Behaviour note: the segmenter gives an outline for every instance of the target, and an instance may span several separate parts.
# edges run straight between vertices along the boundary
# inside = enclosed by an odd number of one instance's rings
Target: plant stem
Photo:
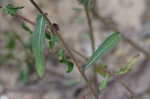
[[[45,14],[37,4],[32,0],[30,0],[30,1],[37,10],[42,14],[43,14],[43,15],[47,21],[49,25],[50,30],[51,28],[52,33],[53,33],[59,37],[66,50],[67,50],[70,56],[75,63],[78,69],[78,70],[84,79],[87,83],[88,86],[91,91],[91,92],[95,98],[95,99],[99,99],[92,86],[91,87],[91,83],[90,85],[88,79],[84,73],[83,71],[82,73],[82,71],[80,67],[81,67],[78,63],[78,62],[74,56],[71,50],[64,40],[61,34],[62,33],[58,33],[60,32],[54,30],[52,27],[52,23],[51,22]]]
[[[18,14],[15,15],[17,17],[21,18],[22,19],[27,22],[30,23],[31,25],[35,25],[35,23],[29,19],[21,15]],[[127,89],[132,96],[135,96],[134,92],[123,82],[123,83],[119,83]],[[85,56],[80,53],[81,53],[73,49],[71,50],[76,53],[77,55],[81,56],[83,59],[88,60],[88,57]],[[143,48],[141,48],[138,46],[135,47],[135,48],[140,49],[141,52],[142,52],[148,56],[150,56],[149,54],[147,54],[147,51],[143,50]],[[97,16],[99,19],[102,19],[103,22],[105,22],[105,20],[103,20],[103,18],[99,16]],[[127,40],[130,41],[130,43],[133,43],[132,41],[129,40]],[[2,6],[0,6],[0,8],[2,8]],[[133,45],[136,45],[136,44],[133,44]],[[135,98],[135,99],[138,99],[138,98]],[[128,38],[125,38],[128,39]],[[131,45],[132,45],[132,44]]]
[[[87,83],[87,85],[91,91],[91,92],[95,98],[95,99],[99,99],[99,98],[95,92],[93,88],[89,83],[89,81],[85,74],[81,71],[80,66],[78,63],[73,55],[73,54],[66,43],[64,41],[61,35],[60,34],[57,36],[61,38],[59,39],[61,39],[64,46],[69,53],[72,53],[69,55],[74,57],[71,58],[76,61],[73,62],[75,62],[80,73],[83,77]],[[31,24],[31,25],[35,25],[35,22],[34,22],[27,18],[19,14],[15,14],[14,16],[18,17],[23,20]],[[29,0],[35,4],[34,7],[36,5],[37,8],[40,13],[44,15],[44,16],[48,22],[51,28],[52,28],[52,24],[49,20],[45,15],[43,12],[37,5],[33,0]],[[0,6],[1,9],[3,7],[1,6]],[[20,38],[17,39],[20,41]]]
[[[79,52],[73,49],[72,50],[72,51],[83,58],[83,59],[88,60],[88,57],[84,55],[83,55]],[[27,22],[31,24],[31,25],[35,25],[35,23],[31,21],[31,20],[26,18],[23,16],[19,18],[21,18],[22,19]],[[123,85],[127,90],[131,90],[128,92],[132,93],[132,96],[134,92],[128,87],[127,86],[124,82],[124,84],[120,84]],[[16,16],[22,16],[18,14],[17,14]],[[23,19],[28,19],[26,20]],[[1,5],[0,7],[1,9]]]
[[[83,58],[83,59],[88,60],[88,57],[82,54],[74,49],[72,49],[72,51]],[[35,23],[31,21],[31,20],[26,18],[23,16],[19,18],[21,18],[22,19],[27,22],[31,24],[31,25],[35,25]],[[132,96],[134,92],[129,88],[129,86],[127,89],[127,85],[125,83],[120,85],[124,86],[128,91],[130,89],[130,91],[128,92],[132,93]],[[17,14],[16,16],[22,16],[18,14]],[[28,19],[26,20],[23,19]],[[1,6],[0,5],[0,7],[1,7]],[[126,86],[125,87],[125,85],[126,85]],[[135,95],[134,94],[134,96],[135,96]]]
[[[94,53],[95,49],[95,42],[93,28],[92,23],[92,19],[90,18],[90,14],[87,7],[85,5],[84,7],[85,11],[88,24],[89,28],[89,32],[91,41],[92,50]]]
[[[15,16],[18,17],[27,22],[33,25],[34,25],[36,24],[29,19],[17,13],[13,16]],[[1,8],[2,8],[1,4],[0,7]]]
[[[128,87],[129,86],[125,84],[122,80],[118,80],[119,83],[127,89],[129,93],[133,96],[133,99],[139,99],[139,97],[137,97],[133,91]]]
[[[91,40],[92,53],[94,53],[95,49],[95,44],[94,33],[92,23],[92,19],[90,18],[90,14],[88,8],[89,7],[84,5],[84,9],[85,11],[88,24],[89,28],[90,42]],[[92,77],[94,82],[94,86],[96,90],[96,94],[98,90],[97,85],[98,85],[97,74],[95,71],[96,70],[96,66],[94,64],[93,69],[93,77]]]
[[[88,59],[89,58],[78,51],[74,49],[71,49],[73,52],[82,58],[87,61]]]
[[[35,25],[35,23],[27,18],[17,13],[16,15],[15,13],[15,16],[20,18],[25,21],[33,25]]]

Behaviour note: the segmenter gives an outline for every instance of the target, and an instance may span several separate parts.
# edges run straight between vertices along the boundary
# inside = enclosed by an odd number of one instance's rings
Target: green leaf
[[[91,0],[79,0],[79,3],[87,7],[89,6],[90,3],[91,5]]]
[[[102,79],[99,85],[99,89],[102,90],[106,88],[108,84],[111,79],[111,77],[109,75],[105,77],[103,81]]]
[[[55,47],[60,41],[58,37],[58,36],[52,34],[46,33],[46,39],[48,40],[49,48],[51,48],[51,49]]]
[[[20,81],[22,82],[20,83],[27,84],[29,80],[29,70],[27,68],[23,70],[20,72],[19,78],[19,82]]]
[[[16,40],[15,36],[13,32],[5,32],[5,35],[6,39],[5,37],[6,42],[5,40],[6,44],[5,47],[11,50],[15,48],[16,46]]]
[[[96,67],[96,72],[100,74],[101,76],[105,77],[109,75],[106,71],[107,71],[107,65],[105,64],[101,64],[100,66]]]
[[[32,48],[35,60],[36,70],[38,74],[40,77],[44,75],[45,68],[44,57],[44,46],[45,32],[46,25],[47,23],[43,16],[44,15],[39,14],[37,17],[36,22],[35,30],[32,35]]]
[[[132,60],[128,61],[130,62],[124,66],[117,71],[116,70],[115,74],[120,75],[126,74],[127,73],[131,71],[133,67],[136,63],[137,61],[139,56],[135,56]]]
[[[65,56],[64,51],[62,48],[60,51],[59,49],[58,56],[58,57],[60,61],[63,60],[64,60]]]
[[[58,53],[58,57],[61,64],[62,63],[66,65],[67,65],[67,69],[66,72],[68,73],[72,72],[72,71],[74,67],[73,61],[72,63],[69,59],[68,59],[65,57],[64,50],[61,49]]]
[[[107,87],[108,80],[102,80],[99,86],[100,91],[101,90]]]
[[[21,6],[17,7],[11,4],[6,5],[3,9],[4,13],[12,15],[15,15],[18,11],[19,10],[23,8],[25,8]]]
[[[108,84],[109,80],[105,79],[107,80],[102,80],[99,86],[100,91],[101,90],[106,88]]]
[[[69,73],[73,71],[74,65],[71,61],[65,60],[64,64],[68,65],[67,66],[67,68],[66,72]]]
[[[101,59],[101,58],[104,54],[109,52],[110,50],[111,49],[115,47],[121,39],[121,37],[120,33],[116,32],[113,33],[108,37],[106,39],[96,50],[92,55],[88,61],[85,65],[83,65],[84,68],[88,68],[89,67],[93,64],[99,59]]]
[[[52,35],[49,40],[48,43],[49,41],[49,46],[50,48],[54,48],[55,45],[59,43],[59,38],[57,36],[53,35]]]
[[[33,31],[23,22],[21,26],[22,26],[23,29],[31,34],[32,34]]]

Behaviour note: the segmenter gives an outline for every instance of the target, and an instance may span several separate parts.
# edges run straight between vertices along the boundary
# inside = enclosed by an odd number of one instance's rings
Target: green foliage
[[[30,45],[25,44],[24,46],[29,49],[32,47],[33,54],[34,58],[34,62],[32,56],[31,54],[31,56],[26,62],[28,66],[20,72],[19,80],[23,83],[26,84],[29,80],[30,74],[33,66],[35,63],[35,68],[37,72],[37,73],[41,78],[44,74],[45,70],[45,57],[44,59],[45,38],[48,39],[49,46],[50,48],[54,48],[55,45],[59,43],[59,39],[56,35],[45,33],[45,31],[47,23],[43,15],[42,14],[38,14],[37,17],[36,21],[35,30],[33,31],[24,23],[21,25],[23,29],[33,35],[31,39],[32,43],[27,43]],[[85,65],[82,66],[85,68],[87,68],[94,64],[97,60],[102,58],[103,55],[107,53],[118,44],[122,37],[121,37],[120,33],[116,32],[114,32],[104,40],[104,41],[96,50],[91,56]],[[99,73],[104,79],[105,80],[101,80],[99,87],[100,91],[101,90],[107,87],[108,83],[111,79],[112,78],[110,74],[107,71],[107,65],[105,64],[101,64],[98,68],[97,66],[95,72]],[[67,69],[66,72],[69,73],[73,71],[74,66],[73,62],[68,59],[65,55],[65,51],[61,49],[58,53],[58,56],[60,63],[67,65]],[[6,48],[7,48],[11,50],[15,49],[17,36],[10,32],[7,32],[6,35]],[[115,74],[120,75],[130,72],[133,66],[137,61],[137,57],[134,57],[130,62],[115,72]],[[7,14],[11,15],[15,15],[19,10],[23,8],[24,7],[17,7],[11,4],[7,4],[3,9],[3,11]],[[88,9],[91,8],[92,0],[79,0],[80,4],[84,5],[86,8],[86,10],[90,10]],[[82,24],[84,23],[84,19],[82,16],[78,16],[77,15],[76,20],[78,24]],[[79,82],[72,80],[71,80],[67,82],[66,85],[71,86],[78,84]],[[11,53],[9,57],[9,54],[8,56],[0,57],[0,64],[7,60],[7,59],[11,57]],[[83,10],[79,8],[73,8],[73,10],[77,12],[81,12]],[[58,30],[56,29],[58,28],[54,27],[55,30]],[[53,25],[55,26],[56,25],[57,27],[57,24]],[[30,56],[29,54],[28,57]]]
[[[60,49],[62,50],[59,50],[58,55],[59,60],[61,60],[65,59],[65,55],[64,50]]]
[[[109,80],[110,82],[111,76],[107,71],[108,66],[106,64],[102,64],[98,67],[96,67],[96,71],[99,75],[100,73],[100,77],[101,75],[104,79],[100,81],[99,88],[100,91],[106,88],[108,84]]]
[[[66,65],[67,65],[67,69],[66,72],[68,73],[72,72],[74,66],[73,62],[70,61],[70,60],[65,57],[64,50],[61,49],[58,53],[58,57],[61,64],[62,63]]]
[[[24,84],[27,84],[29,82],[30,74],[33,72],[34,68],[34,63],[33,58],[30,58],[30,60],[27,56],[25,62],[26,60],[26,67],[22,69],[19,75],[19,81]]]
[[[16,46],[16,38],[13,32],[5,32],[5,43],[6,41],[5,47],[9,49],[10,50],[14,49]]]
[[[49,46],[49,48],[52,48],[59,43],[59,38],[57,36],[53,35],[52,34],[48,40]]]
[[[74,64],[70,61],[66,60],[64,60],[61,62],[67,65],[67,67],[68,67],[66,72],[69,73],[73,71]]]
[[[79,3],[87,7],[89,7],[92,1],[90,0],[79,0]]]
[[[48,39],[49,48],[51,48],[51,49],[55,47],[60,41],[58,37],[58,36],[52,34],[46,33],[46,36],[45,34],[47,41]]]
[[[21,25],[23,29],[31,34],[34,32],[23,22]]]
[[[117,71],[116,70],[115,74],[120,75],[126,74],[127,73],[131,71],[133,67],[136,63],[137,61],[139,56],[135,56],[132,60],[128,61],[130,62],[124,66]]]
[[[27,84],[29,80],[29,71],[27,67],[26,69],[24,69],[20,72],[19,77],[19,81],[24,84]]]
[[[106,53],[110,51],[110,49],[114,48],[118,43],[121,39],[121,37],[120,33],[116,32],[112,33],[109,37],[106,38],[104,42],[100,45],[92,55],[88,61],[84,66],[84,68],[88,68],[89,67],[93,64],[99,59],[101,59],[102,56]]]
[[[44,57],[44,46],[45,34],[45,30],[47,22],[46,21],[43,16],[43,15],[40,14],[38,15],[37,16],[35,30],[32,35],[32,48],[35,60],[35,62],[36,70],[38,74],[40,77],[44,75],[45,68]]]
[[[108,76],[107,77],[106,76],[104,80],[101,80],[100,84],[99,85],[99,89],[102,90],[106,88],[111,78]]]
[[[25,8],[21,6],[17,7],[11,4],[6,5],[3,9],[4,13],[11,15],[15,15],[18,11],[19,10],[23,8]]]
[[[100,74],[101,76],[105,77],[109,75],[106,71],[107,71],[107,67],[109,67],[105,64],[101,64],[100,66],[96,67],[96,72]]]

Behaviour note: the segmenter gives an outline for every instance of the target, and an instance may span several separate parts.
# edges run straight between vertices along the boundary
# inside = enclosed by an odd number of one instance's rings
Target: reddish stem
[[[19,14],[15,14],[16,17],[18,17],[23,20],[33,25],[35,25],[35,23],[27,18]]]

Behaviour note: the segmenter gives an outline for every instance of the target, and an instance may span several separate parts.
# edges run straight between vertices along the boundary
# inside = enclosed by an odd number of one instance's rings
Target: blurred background
[[[30,39],[31,35],[22,28],[21,25],[23,21],[20,17],[16,16],[12,16],[5,14],[0,8],[0,99],[84,99],[83,97],[88,90],[83,79],[75,66],[74,70],[70,73],[66,73],[66,66],[58,62],[55,51],[62,46],[57,46],[56,50],[50,50],[47,46],[45,51],[46,63],[46,72],[44,77],[40,78],[36,75],[34,68],[29,73],[28,70],[29,68],[33,68],[32,59],[31,53],[27,55],[28,51],[23,45],[24,44],[28,45],[29,50],[30,48]],[[113,32],[113,29],[109,27],[114,27],[118,29],[122,34],[136,43],[137,44],[131,44],[131,42],[126,40],[121,41],[117,47],[102,58],[101,62],[108,65],[109,70],[114,70],[128,63],[128,61],[134,57],[135,55],[140,54],[140,56],[137,64],[136,64],[131,72],[121,78],[133,91],[140,99],[150,99],[150,81],[149,77],[150,73],[150,62],[149,64],[150,56],[150,10],[150,0],[96,0],[95,6],[94,13],[91,13],[95,39],[96,47],[97,48],[107,36]],[[92,54],[92,50],[90,42],[89,29],[84,8],[77,0],[35,0],[40,7],[47,13],[49,18],[53,23],[57,23],[65,40],[69,46],[79,52],[88,57]],[[129,92],[114,79],[109,83],[108,87],[103,90],[100,94],[101,99],[133,99]],[[36,15],[38,12],[31,3],[27,0],[0,0],[0,6],[4,7],[5,5],[9,4],[13,4],[16,6],[23,6],[24,8],[19,11],[18,14],[34,22],[36,19]],[[75,54],[80,63],[86,62],[79,56]],[[28,23],[26,23],[33,31],[34,26]],[[91,76],[91,71],[87,69],[86,74]],[[136,47],[133,47],[133,45],[141,46],[142,50]],[[90,94],[87,99],[93,99]],[[104,24],[106,20],[110,26],[108,24]],[[98,76],[98,80],[102,78]],[[143,54],[143,50],[146,51]]]

